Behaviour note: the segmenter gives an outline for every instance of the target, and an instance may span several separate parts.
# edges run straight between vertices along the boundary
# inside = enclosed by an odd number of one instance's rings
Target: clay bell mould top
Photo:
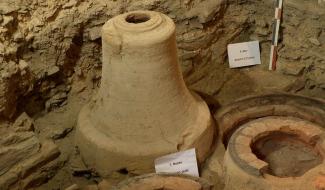
[[[112,19],[105,24],[102,30],[103,60],[102,82],[98,98],[92,117],[98,129],[110,137],[126,142],[134,141],[134,143],[151,143],[158,142],[161,147],[168,147],[173,146],[174,151],[180,142],[182,133],[186,128],[197,124],[203,119],[199,112],[204,112],[203,117],[208,117],[205,110],[200,110],[203,106],[198,106],[198,102],[187,89],[183,80],[178,63],[175,35],[175,26],[172,20],[168,17],[160,13],[148,11],[137,11],[120,15]],[[191,136],[195,136],[195,134],[187,134]]]

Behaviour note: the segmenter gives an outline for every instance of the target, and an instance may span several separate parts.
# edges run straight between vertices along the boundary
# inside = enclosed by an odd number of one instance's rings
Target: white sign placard
[[[157,158],[155,161],[155,167],[156,173],[168,173],[185,174],[193,176],[199,177],[196,155],[195,149],[190,149],[190,150],[179,152],[161,157]]]
[[[233,44],[229,44],[227,48],[228,52],[229,64],[230,68],[234,68],[247,66],[261,64],[260,54],[259,41],[252,41],[250,42],[239,43]]]

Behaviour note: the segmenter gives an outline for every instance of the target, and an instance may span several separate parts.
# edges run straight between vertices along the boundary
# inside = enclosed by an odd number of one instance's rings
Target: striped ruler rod
[[[273,28],[272,40],[270,57],[269,70],[276,70],[277,54],[277,50],[278,50],[277,46],[278,46],[279,33],[281,21],[283,4],[283,0],[276,0],[275,18]]]

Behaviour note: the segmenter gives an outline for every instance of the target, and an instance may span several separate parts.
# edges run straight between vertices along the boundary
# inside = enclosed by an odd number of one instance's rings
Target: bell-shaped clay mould
[[[152,171],[154,167],[154,159],[163,155],[195,147],[199,162],[204,161],[212,148],[215,131],[215,125],[206,103],[197,95],[189,91],[184,83],[178,62],[175,35],[175,25],[171,19],[165,15],[157,12],[147,11],[136,11],[120,15],[111,19],[104,25],[102,30],[103,62],[101,87],[96,97],[80,111],[77,126],[76,141],[82,156],[87,165],[94,168],[102,175],[107,175],[114,171],[123,169],[138,174]]]

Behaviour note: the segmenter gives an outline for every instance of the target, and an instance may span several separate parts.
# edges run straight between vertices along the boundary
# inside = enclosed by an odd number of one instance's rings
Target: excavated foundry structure
[[[136,174],[153,171],[154,159],[162,155],[195,147],[199,163],[204,161],[210,152],[213,142],[215,132],[213,119],[205,102],[197,95],[189,91],[184,83],[178,63],[175,35],[175,25],[171,19],[160,13],[148,11],[134,11],[114,17],[105,24],[102,29],[103,62],[101,87],[97,96],[87,105],[83,108],[79,115],[76,134],[76,142],[87,165],[94,168],[104,176],[114,171],[123,169]]]
[[[252,120],[264,117],[271,116],[285,116],[300,118],[307,121],[323,126],[325,125],[325,101],[322,99],[313,98],[294,94],[286,93],[280,92],[282,93],[272,93],[245,97],[234,102],[220,109],[215,115],[216,120],[220,129],[222,140],[225,146],[227,146],[229,140],[233,133],[242,125]]]
[[[224,169],[223,173],[225,182],[225,190],[235,190],[243,189],[252,190],[285,189],[291,190],[304,189],[319,190],[325,188],[325,177],[323,173],[325,166],[324,160],[325,152],[324,140],[325,112],[325,102],[321,99],[313,98],[286,93],[271,93],[262,95],[245,97],[230,104],[219,110],[215,115],[220,131],[220,135],[225,146],[226,150],[223,165]]]
[[[325,132],[317,125],[307,121],[291,117],[284,117],[275,116],[261,118],[247,123],[241,126],[230,138],[224,160],[225,190],[272,190],[276,189],[297,190],[319,190],[324,189],[324,174],[325,164],[323,160],[325,151]],[[285,153],[295,154],[293,159]],[[292,159],[290,163],[285,160]]]

